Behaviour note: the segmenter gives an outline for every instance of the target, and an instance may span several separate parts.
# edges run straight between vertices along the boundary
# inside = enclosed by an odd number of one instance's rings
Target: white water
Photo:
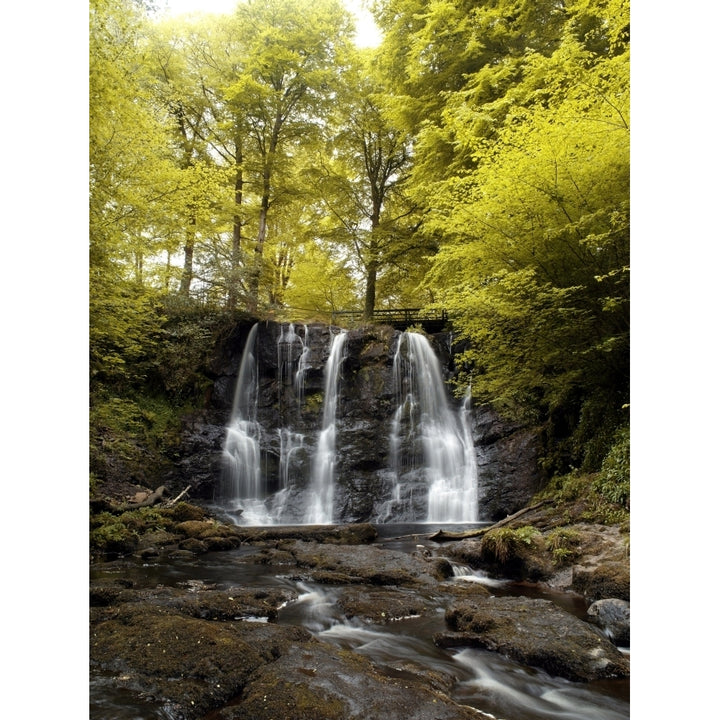
[[[343,331],[334,336],[329,358],[325,370],[325,391],[322,429],[320,433],[312,470],[312,477],[305,520],[309,524],[330,524],[333,520],[334,480],[337,402],[339,394],[340,373],[347,334]]]
[[[454,413],[450,408],[439,362],[427,338],[419,333],[404,332],[399,339],[393,362],[393,371],[397,397],[397,408],[392,421],[390,437],[390,449],[394,480],[391,496],[378,513],[378,521],[399,517],[404,521],[423,521],[437,523],[472,523],[478,520],[477,460],[468,422],[469,392],[459,413]],[[424,517],[417,515],[414,495],[417,491],[422,477],[427,493],[426,513]]]
[[[296,334],[294,323],[290,323],[286,326],[282,326],[277,345],[278,359],[278,390],[281,401],[285,385],[294,384],[295,380],[294,366],[296,361],[296,351],[298,347],[302,347],[304,354],[305,348],[303,340],[300,336]]]
[[[222,493],[236,509],[242,509],[245,515],[249,510],[252,516],[263,513],[258,504],[263,494],[259,437],[261,428],[256,420],[258,393],[258,374],[255,350],[258,327],[257,323],[252,328],[248,336],[242,358],[234,395],[233,406],[223,449],[224,469]]]
[[[299,403],[303,404],[305,393],[305,374],[309,368],[310,342],[308,325],[304,325],[304,335],[302,340],[303,346],[302,352],[298,361],[298,367],[294,379],[294,389]]]

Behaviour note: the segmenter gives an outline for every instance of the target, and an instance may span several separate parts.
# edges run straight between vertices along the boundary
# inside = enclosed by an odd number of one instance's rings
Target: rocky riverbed
[[[393,658],[375,655],[341,638],[342,632],[383,634],[385,628],[426,627],[439,654],[449,648],[486,653],[574,688],[629,678],[629,561],[626,536],[615,527],[581,524],[558,526],[551,508],[541,508],[499,528],[485,528],[475,537],[434,541],[420,534],[406,540],[402,548],[388,542],[372,524],[255,528],[226,523],[207,508],[181,501],[168,508],[154,506],[118,514],[96,505],[91,541],[94,548],[90,588],[90,669],[95,688],[93,717],[102,718],[103,694],[119,697],[145,717],[299,719],[500,717],[497,707],[458,691],[458,673],[441,660],[434,667],[406,652]],[[208,562],[220,572],[200,571],[196,580],[176,568],[200,568]],[[541,595],[566,597],[580,612],[571,612]],[[622,703],[598,717],[624,717]],[[500,578],[507,589],[501,594],[492,580]],[[507,715],[506,720],[544,715]]]

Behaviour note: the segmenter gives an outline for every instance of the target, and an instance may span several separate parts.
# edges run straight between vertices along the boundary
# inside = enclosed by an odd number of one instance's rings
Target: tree
[[[257,312],[270,209],[283,193],[283,172],[291,165],[296,148],[316,136],[326,114],[332,105],[339,70],[344,63],[344,53],[350,42],[351,25],[347,13],[337,0],[273,0],[269,2],[250,1],[237,7],[233,29],[246,54],[234,80],[222,91],[225,101],[243,109],[248,146],[248,182],[257,201],[256,232],[253,242],[248,281],[248,309]]]
[[[90,173],[89,237],[90,241],[90,368],[93,381],[122,381],[142,373],[142,359],[159,326],[152,292],[143,286],[143,259],[158,251],[157,236],[152,232],[158,202],[171,191],[175,179],[173,163],[166,149],[169,145],[160,116],[156,112],[151,91],[152,82],[142,50],[145,22],[142,10],[130,0],[92,0],[90,7]]]
[[[425,209],[423,231],[433,233],[441,245],[425,284],[453,317],[459,340],[469,347],[461,359],[460,384],[472,383],[474,395],[513,416],[546,424],[548,435],[560,443],[555,470],[584,462],[595,469],[609,446],[615,426],[627,420],[629,343],[629,58],[627,2],[588,2],[584,0],[559,6],[523,3],[486,3],[467,12],[475,26],[484,28],[485,47],[493,49],[494,58],[466,75],[461,86],[442,95],[442,107],[433,99],[428,121],[420,125],[414,147],[416,157],[408,187],[408,194]],[[436,79],[444,63],[438,58],[422,65],[417,77]],[[435,12],[449,13],[461,4],[432,3],[425,22],[436,21]],[[407,44],[419,48],[427,24]]]
[[[419,220],[404,188],[410,166],[410,148],[408,135],[392,123],[386,109],[388,98],[370,52],[356,54],[353,72],[347,72],[345,87],[329,130],[327,148],[317,158],[313,184],[320,189],[323,205],[332,220],[327,225],[327,237],[353,250],[358,270],[364,281],[364,317],[372,320],[378,296],[378,281],[386,270],[393,266],[410,268],[416,259],[416,231]]]

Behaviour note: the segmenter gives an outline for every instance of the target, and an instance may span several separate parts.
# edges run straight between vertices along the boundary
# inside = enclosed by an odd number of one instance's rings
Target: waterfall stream
[[[332,524],[333,513],[336,424],[336,417],[339,388],[340,373],[346,337],[346,332],[340,332],[334,336],[329,359],[325,371],[325,394],[323,416],[323,423],[314,460],[308,507],[305,517],[305,522],[313,524]]]
[[[258,326],[256,323],[248,335],[239,370],[230,420],[226,428],[226,434],[223,450],[224,466],[221,493],[228,501],[232,510],[242,509],[246,520],[262,523],[264,514],[262,499],[264,495],[261,478],[261,457],[259,439],[261,428],[256,419],[259,389],[256,350]]]
[[[335,331],[322,352],[323,333],[314,335],[312,346],[309,326],[281,325],[276,342],[277,363],[274,385],[271,376],[263,371],[263,422],[258,422],[259,375],[258,358],[260,354],[257,324],[250,330],[242,356],[223,452],[224,466],[220,493],[226,506],[242,524],[331,524],[336,518],[333,509],[339,449],[336,445],[338,425],[344,418],[338,406],[341,370],[346,350],[347,331]],[[478,521],[479,486],[476,453],[469,424],[470,400],[469,390],[459,410],[451,404],[439,361],[427,336],[407,331],[399,334],[392,359],[392,375],[385,381],[386,393],[395,392],[395,409],[392,416],[374,420],[387,428],[386,445],[369,450],[385,460],[374,489],[375,503],[367,517],[377,523],[474,523]],[[323,395],[319,394],[318,350],[326,357],[323,372]],[[270,408],[266,389],[275,388],[276,405]],[[312,377],[311,397],[306,398],[307,377]],[[346,484],[354,477],[345,473],[340,480]],[[318,415],[322,398],[322,425]]]
[[[420,333],[404,332],[399,338],[393,362],[393,374],[398,406],[393,417],[390,435],[391,458],[394,480],[390,499],[383,504],[378,520],[397,518],[403,522],[424,521],[438,523],[470,523],[478,521],[478,487],[475,451],[468,422],[469,391],[459,413],[454,413],[450,407],[439,361],[426,337]],[[425,492],[427,500],[424,508],[422,501]]]

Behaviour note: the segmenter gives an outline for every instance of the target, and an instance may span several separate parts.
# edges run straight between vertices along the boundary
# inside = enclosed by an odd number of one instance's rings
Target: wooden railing
[[[419,308],[396,308],[392,309],[378,309],[374,311],[370,323],[389,325],[401,330],[414,326],[419,326],[429,332],[440,332],[450,323],[446,310],[430,311]],[[365,319],[364,312],[352,310],[348,311],[333,311],[332,316],[332,324],[344,324],[361,322]]]

